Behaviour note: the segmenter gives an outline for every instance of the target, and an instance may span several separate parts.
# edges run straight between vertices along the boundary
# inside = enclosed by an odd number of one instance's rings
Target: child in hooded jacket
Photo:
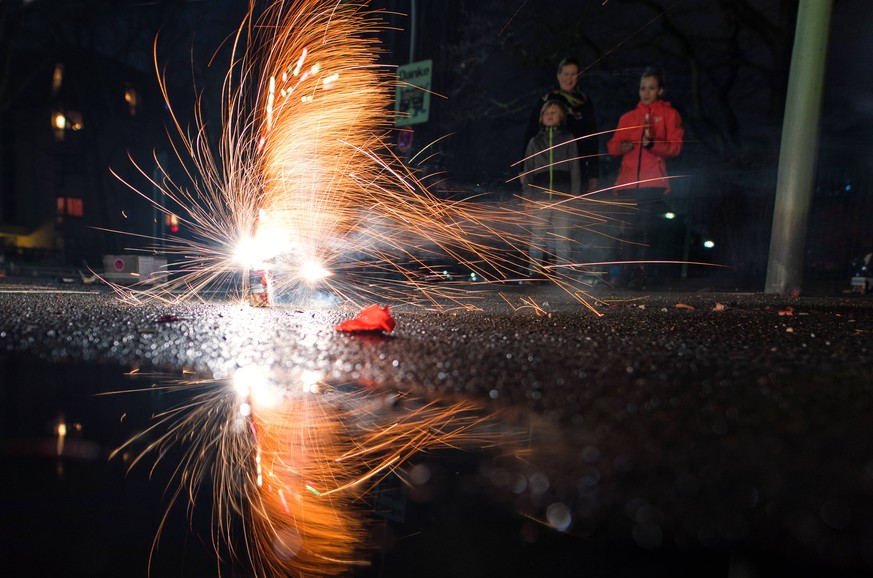
[[[667,210],[664,199],[671,189],[665,160],[677,156],[682,152],[684,137],[681,116],[667,101],[662,100],[664,89],[663,74],[652,67],[646,69],[642,75],[639,88],[640,100],[635,108],[621,116],[616,130],[607,144],[607,151],[612,156],[621,158],[621,164],[614,189],[618,195],[628,194],[638,205],[630,220],[631,227],[626,231],[623,240],[628,241],[622,256],[624,260],[660,260],[666,258],[663,247],[652,245],[658,238],[659,217]],[[640,264],[635,264],[623,273],[624,281],[643,287],[645,283],[645,268]]]
[[[530,139],[527,145],[521,180],[525,199],[531,212],[531,239],[529,247],[530,275],[537,277],[545,276],[547,257],[553,256],[555,266],[571,262],[570,238],[571,216],[563,207],[554,205],[570,196],[578,196],[582,189],[582,177],[578,159],[579,155],[573,134],[563,126],[567,116],[566,109],[560,101],[548,101],[541,107],[540,120],[540,131]]]

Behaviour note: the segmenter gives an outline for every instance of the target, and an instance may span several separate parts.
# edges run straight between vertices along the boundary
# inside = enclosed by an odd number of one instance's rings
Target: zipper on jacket
[[[637,169],[636,188],[639,189],[640,187],[641,167],[642,163],[643,146],[642,141],[647,127],[647,123],[645,123],[641,133],[638,146],[639,148]],[[646,117],[650,119],[650,106],[646,113]]]

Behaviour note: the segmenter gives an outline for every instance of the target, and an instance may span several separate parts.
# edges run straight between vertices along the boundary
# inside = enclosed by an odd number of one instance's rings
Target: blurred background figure
[[[580,90],[578,84],[581,68],[578,60],[573,57],[566,57],[559,63],[557,73],[557,86],[543,95],[532,110],[524,138],[525,146],[540,129],[540,114],[543,103],[552,100],[562,103],[567,111],[566,129],[577,139],[589,136],[576,142],[580,158],[578,162],[579,168],[586,191],[595,190],[600,173],[598,159],[599,148],[597,137],[591,136],[598,132],[594,105],[590,98]]]
[[[634,109],[622,115],[617,128],[607,145],[608,154],[622,159],[615,186],[615,194],[638,204],[628,217],[622,235],[619,258],[623,261],[677,260],[682,255],[670,255],[670,247],[661,234],[668,208],[666,198],[670,190],[666,159],[678,156],[682,150],[684,135],[681,116],[667,101],[662,100],[664,89],[663,72],[649,66],[642,74],[639,87],[640,101]],[[618,283],[636,289],[644,288],[656,270],[641,264],[629,264],[624,267]]]
[[[547,276],[546,266],[551,258],[557,266],[571,262],[571,238],[572,216],[567,210],[554,204],[572,196],[579,196],[582,186],[580,163],[576,161],[578,150],[572,133],[564,127],[568,114],[563,104],[555,100],[548,100],[542,105],[539,120],[540,130],[528,141],[521,179],[524,197],[531,215],[531,239],[529,247],[529,274],[532,279],[541,279]]]

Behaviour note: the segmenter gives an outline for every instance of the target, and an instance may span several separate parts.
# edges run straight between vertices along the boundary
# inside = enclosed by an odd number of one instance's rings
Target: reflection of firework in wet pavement
[[[357,384],[330,385],[314,372],[302,371],[292,376],[278,377],[274,372],[250,366],[237,371],[231,379],[163,378],[157,387],[190,397],[161,415],[150,429],[128,441],[114,453],[134,466],[151,453],[160,462],[174,443],[184,445],[184,455],[174,470],[179,485],[173,500],[187,494],[193,509],[199,492],[209,483],[213,497],[213,543],[218,554],[228,549],[237,560],[249,560],[259,576],[336,575],[361,562],[354,555],[361,552],[367,525],[362,505],[368,491],[417,452],[440,447],[474,447],[496,437],[485,432],[478,408],[466,402],[443,404],[416,400],[390,392],[378,392]],[[242,537],[234,532],[242,520]],[[133,447],[148,444],[137,454]]]

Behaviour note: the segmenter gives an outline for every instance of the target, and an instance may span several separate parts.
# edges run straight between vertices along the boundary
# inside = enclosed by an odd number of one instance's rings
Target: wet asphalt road
[[[336,332],[334,325],[355,315],[353,309],[300,307],[289,303],[262,309],[228,302],[128,306],[101,287],[8,281],[0,285],[0,364],[4,369],[2,437],[11,440],[24,420],[15,406],[22,386],[10,387],[27,367],[80,368],[182,372],[223,377],[251,363],[294,375],[311,369],[333,383],[357,383],[378,391],[403,390],[428,398],[466,399],[481,405],[507,430],[524,432],[525,457],[483,459],[472,464],[452,463],[441,484],[452,489],[453,501],[425,500],[408,507],[407,518],[420,524],[384,552],[372,576],[662,576],[703,575],[741,577],[784,575],[860,576],[873,574],[873,366],[870,362],[873,298],[844,294],[794,298],[751,293],[657,292],[646,294],[596,290],[599,317],[554,287],[507,287],[483,292],[474,309],[432,310],[409,306],[395,307],[396,329],[389,335],[352,335]],[[5,523],[4,538],[15,534]],[[41,388],[38,378],[25,387]]]

